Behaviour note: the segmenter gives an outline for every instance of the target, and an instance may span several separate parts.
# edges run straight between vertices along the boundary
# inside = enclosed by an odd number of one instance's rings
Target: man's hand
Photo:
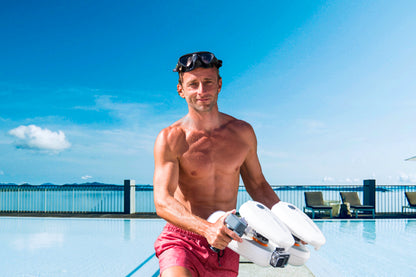
[[[213,247],[217,249],[221,250],[227,247],[231,240],[235,240],[238,242],[242,242],[242,239],[233,231],[228,228],[227,227],[224,222],[226,217],[231,213],[235,214],[236,210],[234,208],[234,210],[226,212],[224,215],[219,218],[216,222],[212,224],[207,233],[206,237],[209,244]]]

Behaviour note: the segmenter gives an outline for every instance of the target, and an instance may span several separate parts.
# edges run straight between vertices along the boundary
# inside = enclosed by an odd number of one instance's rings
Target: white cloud
[[[416,181],[416,176],[412,174],[401,173],[399,177],[398,178],[401,183],[415,183]]]
[[[93,178],[93,177],[89,175],[84,175],[86,176],[82,176],[81,179],[86,180]]]
[[[4,171],[2,170],[0,170],[0,175],[4,175]]]
[[[325,176],[322,181],[326,183],[333,183],[335,179],[331,177],[327,176]]]
[[[360,179],[356,178],[348,178],[350,177],[342,178],[338,178],[336,179],[332,177],[326,176],[322,179],[323,184],[324,183],[331,183],[348,184],[355,184],[360,182]]]
[[[64,133],[62,131],[54,132],[48,129],[43,129],[35,125],[30,125],[26,126],[22,125],[18,127],[9,131],[8,133],[13,136],[17,138],[16,147],[20,148],[38,150],[50,151],[55,152],[59,152],[64,150],[70,147],[71,145],[67,140]]]

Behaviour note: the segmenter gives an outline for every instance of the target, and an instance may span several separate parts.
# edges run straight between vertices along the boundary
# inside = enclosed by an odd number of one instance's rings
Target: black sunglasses
[[[205,52],[197,52],[184,55],[180,57],[176,66],[174,70],[172,71],[177,72],[187,72],[199,67],[201,67],[208,68],[214,66],[218,68],[222,67],[222,61],[217,59],[211,52],[207,52],[203,51]]]

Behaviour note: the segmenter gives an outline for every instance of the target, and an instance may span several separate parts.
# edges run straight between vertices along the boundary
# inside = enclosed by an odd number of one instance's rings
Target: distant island
[[[84,183],[78,184],[77,183],[69,184],[58,185],[51,183],[46,183],[39,185],[32,185],[28,183],[24,183],[19,185],[14,183],[0,183],[0,186],[5,187],[12,187],[27,188],[31,187],[42,188],[65,187],[69,188],[76,187],[76,188],[83,187],[104,187],[108,188],[115,187],[123,187],[123,185],[121,184],[108,184],[97,182],[86,182],[88,183]],[[142,185],[138,184],[137,186],[144,187],[153,187],[150,185]]]

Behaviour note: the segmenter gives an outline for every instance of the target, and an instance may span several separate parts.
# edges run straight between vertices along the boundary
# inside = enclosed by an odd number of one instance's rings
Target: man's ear
[[[220,77],[218,81],[218,94],[221,90],[222,86],[222,78]]]
[[[185,98],[183,91],[183,89],[182,85],[178,83],[177,86],[177,91],[179,95],[183,98]]]

